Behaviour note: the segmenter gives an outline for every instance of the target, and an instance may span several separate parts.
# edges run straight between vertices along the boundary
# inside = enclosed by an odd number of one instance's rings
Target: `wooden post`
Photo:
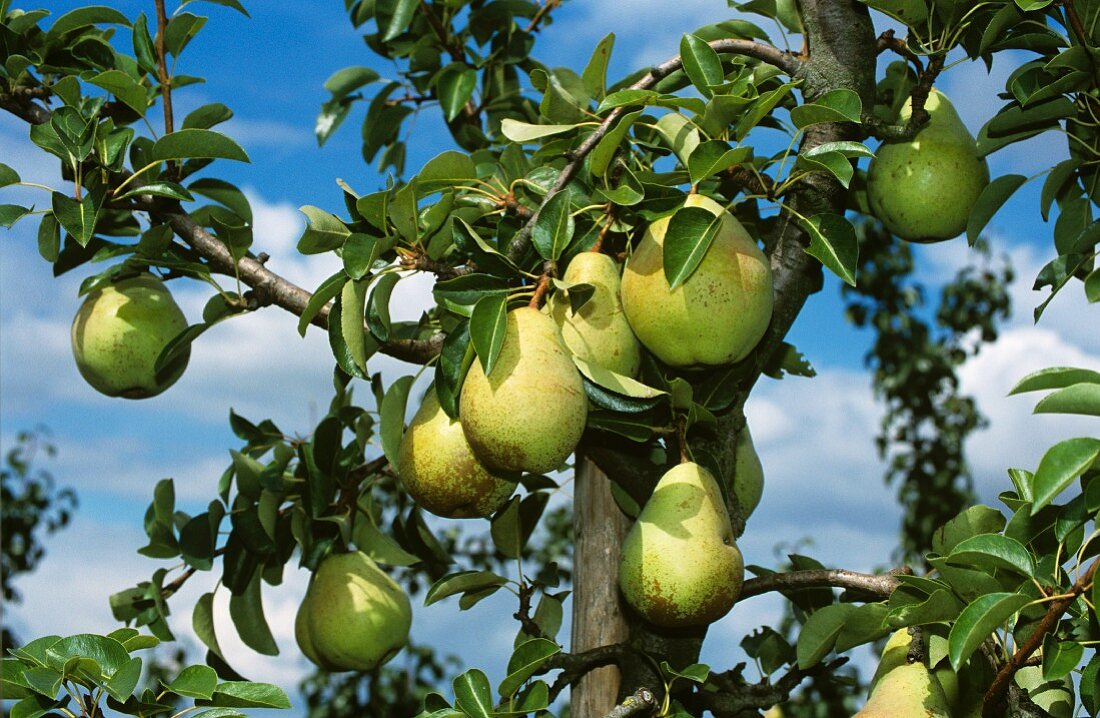
[[[629,520],[617,507],[611,493],[610,480],[592,461],[577,453],[574,492],[574,561],[571,651],[575,653],[625,641],[629,634],[618,589],[618,568],[621,546],[629,525]],[[590,671],[571,690],[571,713],[574,718],[601,718],[618,705],[620,689],[620,672],[617,666],[607,666]]]

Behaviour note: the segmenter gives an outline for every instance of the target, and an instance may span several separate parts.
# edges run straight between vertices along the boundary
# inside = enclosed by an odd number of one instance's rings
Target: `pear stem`
[[[606,222],[599,233],[595,242],[590,250],[594,253],[598,253],[602,252],[604,241],[614,221],[615,205],[609,202],[605,207]]]
[[[541,309],[545,295],[548,290],[550,281],[550,277],[549,273],[544,273],[539,278],[533,295],[529,303],[530,308],[537,310]]]

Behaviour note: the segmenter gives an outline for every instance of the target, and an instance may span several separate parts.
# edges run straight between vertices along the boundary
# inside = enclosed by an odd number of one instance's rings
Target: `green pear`
[[[536,309],[524,306],[508,313],[502,347],[490,376],[486,376],[479,361],[473,362],[461,390],[459,413],[465,435],[477,458],[492,470],[545,473],[559,468],[575,448],[583,433],[587,416],[587,400],[582,380],[553,320]]]
[[[663,217],[653,222],[627,262],[622,279],[622,304],[629,324],[642,344],[659,359],[670,366],[682,368],[717,366],[739,361],[749,354],[761,339],[770,321],[773,307],[773,279],[769,264],[756,242],[736,219],[719,204],[704,196],[695,194],[687,197],[685,206],[703,208],[720,218],[720,226],[706,254],[692,275],[674,290],[670,290],[663,267],[664,239],[671,217]]]
[[[598,252],[582,252],[571,260],[563,276],[564,281],[572,284],[587,283],[594,287],[594,293],[580,309],[574,313],[567,298],[559,294],[554,295],[548,304],[551,315],[559,327],[566,345],[574,354],[587,362],[601,366],[619,374],[632,377],[639,371],[641,360],[640,346],[623,313],[620,292],[621,279],[619,267],[612,257]]]
[[[407,643],[412,619],[411,604],[405,591],[367,556],[360,552],[333,554],[322,561],[312,579],[295,621],[295,636],[304,655],[321,668],[330,671],[369,671],[387,662]]]
[[[761,499],[764,486],[764,477],[762,464],[755,449],[749,429],[747,425],[739,434],[735,450],[735,462],[733,490],[744,519],[748,518],[759,504]]]
[[[866,705],[852,718],[950,718],[950,711],[943,690],[924,663],[912,663],[897,667],[882,676],[872,691]]]
[[[973,206],[990,179],[986,160],[978,155],[976,143],[949,100],[940,92],[932,89],[925,104],[930,120],[910,141],[882,143],[868,167],[867,194],[871,210],[894,235],[913,242],[936,242],[956,237],[965,230]],[[911,100],[903,109],[898,122],[906,123],[911,115]]]
[[[707,470],[694,463],[683,463],[671,469],[660,479],[623,543],[619,575],[620,588],[626,601],[649,622],[664,627],[702,626],[714,622],[729,612],[740,593],[744,577],[743,557],[735,543],[729,517],[715,479]]]
[[[135,399],[151,397],[161,393],[178,380],[188,363],[189,349],[159,374],[154,369],[157,358],[168,343],[189,326],[186,319],[164,284],[154,276],[146,273],[99,288],[89,294],[75,316],[71,330],[72,348],[78,371],[94,389],[108,396]]]
[[[402,439],[398,452],[397,471],[405,488],[418,504],[432,513],[447,518],[469,518],[489,516],[514,493],[517,483],[492,473],[477,460],[465,437],[461,423],[448,417],[441,407],[433,385],[429,390]]]
[[[1075,713],[1075,696],[1072,679],[1068,675],[1062,679],[1047,681],[1043,679],[1042,666],[1025,666],[1017,671],[1014,677],[1016,684],[1027,691],[1030,699],[1041,708],[1055,718],[1071,718]]]

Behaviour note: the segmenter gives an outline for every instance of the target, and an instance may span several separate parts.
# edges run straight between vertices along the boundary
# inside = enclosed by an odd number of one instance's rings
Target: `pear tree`
[[[229,416],[239,442],[205,512],[179,512],[170,479],[155,484],[141,554],[171,564],[110,599],[121,628],[110,635],[44,636],[4,657],[3,687],[17,717],[163,713],[171,693],[213,718],[251,707],[287,707],[278,687],[237,680],[214,633],[214,593],[229,593],[233,627],[251,650],[278,653],[262,604],[291,565],[314,574],[295,624],[298,650],[325,671],[377,675],[406,644],[417,613],[447,599],[470,611],[503,588],[516,594],[517,638],[502,681],[493,687],[481,665],[456,671],[417,699],[420,717],[560,715],[567,690],[574,717],[809,715],[799,697],[821,685],[843,687],[851,651],[891,636],[860,716],[1029,716],[1100,712],[1096,569],[1100,439],[1086,435],[1053,445],[1036,467],[1010,467],[999,506],[965,506],[954,491],[948,516],[921,510],[908,565],[869,575],[792,554],[789,566],[746,565],[737,542],[767,485],[745,418],[746,401],[761,382],[813,376],[812,360],[787,341],[790,328],[830,273],[844,283],[853,319],[879,327],[878,364],[901,374],[890,317],[915,309],[903,284],[910,243],[969,242],[979,254],[983,229],[1024,182],[1042,181],[1040,213],[1057,217],[1035,318],[1064,290],[1100,301],[1096,252],[1100,0],[753,0],[717,5],[669,59],[616,78],[608,70],[616,39],[610,34],[571,67],[551,68],[536,59],[539,32],[582,0],[344,0],[347,17],[391,74],[360,66],[334,68],[316,126],[322,144],[354,116],[362,121],[362,157],[391,179],[376,188],[339,183],[344,206],[335,214],[301,198],[307,225],[297,252],[337,256],[341,269],[315,287],[296,286],[267,261],[247,197],[218,171],[249,156],[220,126],[233,115],[222,101],[200,106],[178,122],[172,103],[197,80],[188,42],[221,13],[248,12],[241,0],[212,0],[208,18],[190,1],[149,0],[149,15],[98,4],[63,12],[0,0],[0,108],[26,122],[28,142],[60,165],[44,209],[0,204],[3,225],[37,222],[38,251],[55,273],[84,272],[72,349],[91,390],[134,399],[170,389],[207,328],[278,310],[303,333],[324,332],[332,349],[333,393],[327,412],[304,438],[290,438],[270,419]],[[762,675],[698,662],[708,625],[760,594],[780,594],[791,606],[789,631],[763,625],[740,643]],[[936,83],[963,60],[1008,68],[1003,107],[972,137]],[[138,689],[134,651],[174,638],[166,617],[187,609],[209,665],[189,667],[159,693]],[[1013,393],[1043,392],[1037,412],[1100,416],[1100,373],[1058,366],[1023,377]],[[1038,177],[989,177],[986,157],[1049,130],[1066,134],[1065,151]],[[952,284],[966,319],[944,319],[958,333],[995,334],[990,315],[1006,307],[993,281]],[[453,142],[421,167],[407,167],[407,129],[418,108],[440,113]],[[391,319],[393,286],[417,273],[433,276],[432,307],[417,322]],[[891,427],[936,414],[954,375],[949,368],[911,409],[893,381]],[[204,282],[212,292],[200,322],[187,326],[169,293],[174,282]],[[423,367],[386,385],[374,367],[383,355]],[[174,594],[192,580],[210,587],[193,606],[179,606]],[[925,366],[953,368],[966,352],[950,345]],[[912,430],[913,466],[937,460]],[[550,499],[572,481],[572,505],[555,515]],[[565,598],[572,591],[573,637],[560,636]],[[570,570],[539,544],[569,545]],[[0,187],[22,184],[17,170],[0,163]],[[371,697],[373,714],[395,714]]]

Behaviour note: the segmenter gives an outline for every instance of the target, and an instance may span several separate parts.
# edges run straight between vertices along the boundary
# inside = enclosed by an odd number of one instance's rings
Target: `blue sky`
[[[161,564],[138,556],[141,517],[157,479],[173,477],[184,510],[199,511],[211,497],[235,441],[226,424],[230,406],[249,418],[273,417],[287,432],[307,432],[327,403],[332,364],[325,339],[316,329],[300,340],[292,317],[274,308],[218,326],[196,344],[188,372],[170,392],[143,402],[106,399],[83,384],[72,363],[67,333],[86,266],[56,281],[34,248],[35,225],[24,221],[0,238],[0,441],[6,450],[16,432],[41,423],[51,428],[60,456],[46,467],[81,495],[75,526],[50,540],[42,570],[19,583],[26,603],[9,611],[22,635],[113,629],[106,595],[146,578]],[[177,72],[206,76],[207,82],[176,93],[177,116],[206,102],[225,102],[237,115],[224,129],[248,150],[252,164],[218,162],[213,173],[246,189],[256,214],[256,248],[272,255],[269,266],[311,289],[338,266],[333,257],[299,258],[292,252],[304,222],[296,208],[307,203],[341,212],[339,177],[363,193],[385,183],[359,156],[360,108],[322,149],[317,148],[312,129],[329,74],[348,65],[366,64],[389,76],[393,70],[373,56],[347,21],[340,1],[247,3],[252,19],[206,2],[187,7],[211,20],[184,55]],[[790,337],[819,370],[819,378],[762,383],[747,411],[769,484],[740,544],[748,562],[774,566],[773,546],[813,535],[816,544],[808,552],[831,565],[868,570],[888,563],[900,517],[871,442],[882,410],[874,402],[861,361],[872,337],[845,324],[836,281],[830,278],[800,317]],[[1016,311],[1000,341],[962,369],[963,389],[976,396],[993,425],[968,446],[985,502],[1007,487],[1006,467],[1034,468],[1043,450],[1059,438],[1094,430],[1083,421],[1031,416],[1029,398],[1004,398],[1015,379],[1034,369],[1062,363],[1100,368],[1100,335],[1079,327],[1096,327],[1096,313],[1075,285],[1056,300],[1038,328],[1029,319],[1040,297],[1028,289],[1037,271],[1051,256],[1051,230],[1037,212],[1040,181],[1027,184],[991,223],[988,233],[995,251],[1010,254],[1019,278],[1012,290]],[[536,54],[548,64],[582,67],[596,41],[612,30],[619,36],[611,68],[613,77],[675,54],[681,32],[733,15],[722,0],[634,0],[626,13],[619,2],[571,0],[541,34]],[[417,611],[415,633],[501,678],[515,625],[495,619],[515,610],[503,595],[461,615],[450,601]],[[307,577],[299,571],[265,595],[268,615],[285,656],[265,660],[238,645],[227,622],[218,623],[223,645],[243,672],[290,686],[307,667],[293,643],[291,623]],[[938,85],[952,98],[973,133],[994,113],[1011,63],[1003,62],[988,76],[984,66],[964,62],[945,73]],[[725,670],[737,660],[731,649],[743,634],[778,614],[775,601],[754,598],[713,628],[702,658]],[[30,180],[61,186],[55,165],[26,139],[27,126],[7,114],[0,115],[0,159]],[[991,157],[991,174],[1034,174],[1066,156],[1064,136],[1050,133]],[[970,260],[964,239],[916,249],[920,277],[934,287]],[[420,115],[408,164],[410,171],[450,145],[434,108]],[[393,305],[400,318],[416,318],[431,282],[415,277],[401,283]],[[173,601],[177,633],[187,635],[193,601],[214,582],[200,574]],[[209,292],[198,285],[174,282],[172,288],[191,321],[196,321]],[[0,202],[44,203],[45,195],[31,189],[0,190]],[[109,3],[130,15],[153,9],[151,1]],[[376,366],[391,380],[411,368],[383,359]],[[83,3],[50,0],[55,15]],[[480,635],[472,645],[461,636]]]

